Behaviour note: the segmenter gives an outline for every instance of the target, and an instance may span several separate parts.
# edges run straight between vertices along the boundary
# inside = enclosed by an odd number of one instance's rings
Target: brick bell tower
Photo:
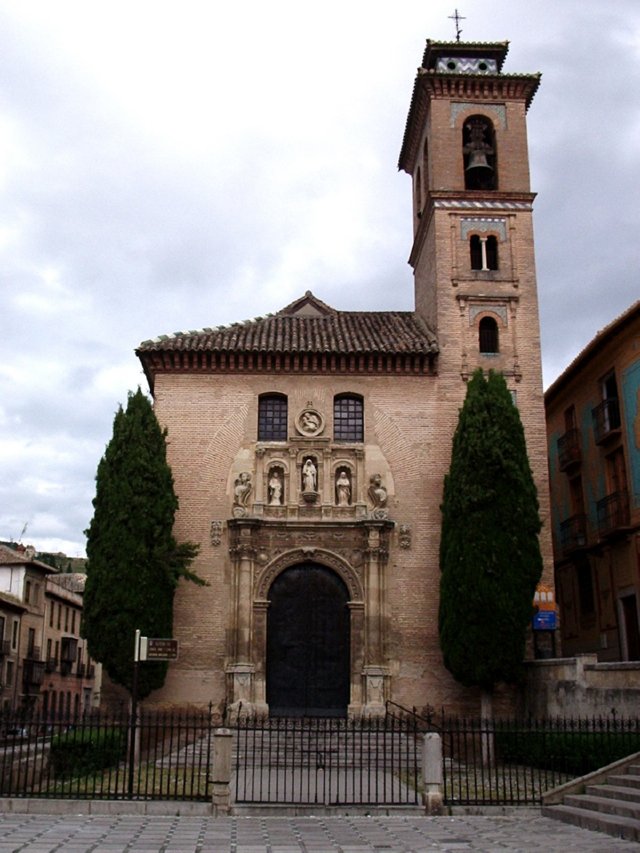
[[[527,140],[526,114],[540,83],[540,74],[504,74],[502,69],[508,50],[508,42],[484,43],[427,41],[422,64],[418,67],[398,167],[411,176],[413,185],[413,241],[409,261],[414,271],[416,311],[436,334],[439,348],[437,382],[444,432],[454,428],[469,376],[478,368],[499,370],[505,377],[523,420],[531,465],[537,485],[543,528],[540,539],[545,568],[543,579],[552,584],[552,570],[545,426],[532,214],[535,194],[531,192]]]
[[[413,177],[413,244],[409,261],[414,270],[416,310],[437,334],[440,348],[438,375],[465,380],[477,367],[494,368],[518,384],[526,377],[540,379],[539,337],[532,220],[533,194],[530,189],[526,126],[526,112],[539,85],[540,75],[501,73],[509,43],[441,43],[428,40],[422,63],[417,73],[398,167]]]

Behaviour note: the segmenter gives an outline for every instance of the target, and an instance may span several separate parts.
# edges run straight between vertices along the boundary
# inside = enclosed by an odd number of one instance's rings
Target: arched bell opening
[[[495,190],[498,186],[496,163],[496,145],[494,128],[491,120],[484,115],[472,115],[464,122],[462,132],[462,146],[464,162],[465,190]]]

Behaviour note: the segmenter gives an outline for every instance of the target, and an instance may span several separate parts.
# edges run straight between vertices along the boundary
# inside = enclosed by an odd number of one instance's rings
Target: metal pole
[[[129,755],[128,794],[129,799],[133,798],[134,775],[136,730],[137,716],[137,704],[138,674],[140,658],[140,641],[141,633],[140,629],[136,629],[135,634],[134,656],[131,695]]]

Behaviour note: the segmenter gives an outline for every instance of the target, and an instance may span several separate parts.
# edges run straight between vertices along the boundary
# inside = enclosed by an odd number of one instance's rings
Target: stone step
[[[599,796],[591,794],[574,794],[565,796],[564,801],[564,805],[585,809],[590,809],[598,812],[634,818],[640,821],[640,802],[636,802],[604,796]]]
[[[634,788],[629,788],[621,785],[605,784],[596,784],[586,786],[585,793],[590,795],[622,800],[640,803],[640,789]]]
[[[607,777],[607,784],[610,784],[621,787],[636,788],[640,788],[640,775],[629,773],[622,774],[616,774]]]
[[[578,826],[589,830],[602,832],[612,836],[640,843],[640,820],[617,815],[610,815],[568,805],[543,806],[542,812],[545,816]]]

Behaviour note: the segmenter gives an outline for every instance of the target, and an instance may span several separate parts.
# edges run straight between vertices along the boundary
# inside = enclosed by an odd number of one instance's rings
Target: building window
[[[16,651],[18,644],[18,636],[19,624],[18,620],[14,620],[12,627],[12,650]]]
[[[595,612],[595,599],[593,585],[593,579],[591,566],[586,558],[576,565],[576,575],[578,590],[578,595],[580,610],[581,617],[591,617]]]
[[[356,395],[339,395],[334,398],[334,437],[336,441],[359,442],[364,441],[363,401],[361,397]]]
[[[26,604],[30,603],[31,597],[31,582],[28,580],[26,580],[25,582],[24,599]]]
[[[496,164],[496,151],[495,136],[492,121],[485,116],[475,115],[466,120],[463,126],[463,149],[465,184],[466,190],[493,190],[497,188]]]
[[[496,320],[492,317],[484,317],[480,320],[479,327],[479,349],[481,354],[495,354],[499,352],[499,339],[498,326]]]
[[[470,239],[470,255],[471,269],[475,271],[494,271],[498,269],[498,249],[497,238],[492,235],[487,237],[475,235],[472,235]]]
[[[287,396],[279,394],[266,394],[259,397],[258,440],[265,441],[283,441],[287,439]]]

